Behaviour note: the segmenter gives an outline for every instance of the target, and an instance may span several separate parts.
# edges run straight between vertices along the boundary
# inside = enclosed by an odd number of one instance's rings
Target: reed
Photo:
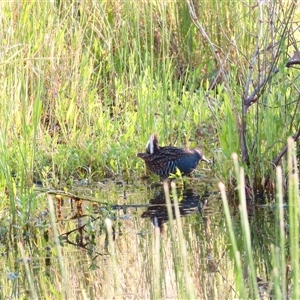
[[[0,228],[1,250],[7,257],[7,262],[0,267],[3,278],[3,288],[7,297],[20,298],[20,291],[27,290],[33,298],[77,298],[79,289],[81,298],[99,291],[100,297],[133,294],[141,298],[160,298],[173,293],[183,298],[204,297],[209,294],[219,298],[221,288],[234,298],[235,292],[229,281],[235,279],[239,295],[244,298],[258,295],[255,270],[265,273],[261,265],[273,270],[275,295],[285,297],[290,295],[290,284],[293,284],[293,297],[298,295],[299,266],[297,253],[298,229],[298,196],[295,153],[289,155],[288,165],[282,158],[282,172],[275,175],[273,168],[288,136],[299,137],[299,120],[298,71],[288,64],[297,50],[299,16],[295,2],[260,1],[258,6],[250,6],[241,1],[236,3],[233,11],[231,1],[0,1],[1,62],[0,67],[0,193],[1,201]],[[70,188],[75,180],[101,181],[109,177],[135,183],[144,169],[144,164],[136,156],[153,132],[158,132],[163,146],[171,144],[181,147],[201,147],[209,159],[214,159],[214,176],[233,189],[238,185],[243,241],[239,241],[235,219],[230,226],[230,207],[224,203],[229,232],[223,232],[224,221],[220,217],[218,229],[212,228],[198,217],[190,218],[189,231],[184,227],[185,221],[178,219],[177,197],[174,188],[165,194],[175,202],[175,218],[170,212],[170,232],[172,243],[166,241],[156,232],[154,241],[147,235],[144,241],[128,234],[132,238],[118,243],[128,251],[128,262],[121,262],[117,248],[112,248],[115,258],[111,274],[104,269],[92,271],[73,265],[73,260],[65,261],[64,249],[59,243],[54,212],[51,207],[51,225],[45,224],[37,217],[48,207],[47,197],[36,192],[35,185],[41,181],[46,188]],[[276,203],[276,235],[272,244],[254,232],[257,225],[246,213],[244,185],[253,191],[266,189],[264,183],[269,176],[271,188],[276,181],[276,201],[271,197],[274,189],[270,191],[269,203]],[[49,258],[48,243],[41,236],[46,235],[49,225],[54,236],[53,248],[58,259],[53,272],[45,265],[42,276],[25,265],[28,282],[20,288],[18,275],[23,269],[17,262],[19,257],[31,256]],[[229,238],[232,242],[233,260],[221,266],[217,283],[228,281],[229,290],[224,287],[218,288],[213,274],[217,268],[209,266],[204,270],[200,262],[208,260],[208,253],[216,248],[225,249]],[[242,172],[237,166],[233,167],[231,156],[233,152],[239,153]],[[145,223],[136,220],[131,225],[136,234]],[[288,225],[283,204],[284,194],[288,194]],[[289,189],[280,180],[288,169]],[[118,200],[119,192],[112,189],[110,196]],[[259,267],[251,257],[251,250],[259,259]],[[132,244],[132,239],[143,251],[139,252]],[[245,260],[249,267],[245,281]],[[204,249],[194,241],[203,240]],[[17,247],[20,240],[25,252]],[[212,231],[218,236],[214,244]],[[269,231],[274,229],[262,222]],[[214,287],[208,287],[210,278]],[[79,254],[74,260],[81,261]],[[103,195],[98,190],[96,196]],[[288,271],[291,264],[293,272]]]
[[[296,158],[295,144],[292,138],[288,138],[288,176],[289,192],[287,204],[288,208],[288,217],[285,217],[284,210],[282,186],[282,172],[280,167],[277,168],[277,179],[276,216],[275,233],[276,239],[272,242],[267,238],[260,242],[266,246],[269,255],[265,257],[266,261],[269,266],[271,275],[266,285],[269,295],[275,295],[276,298],[294,298],[298,292],[299,284],[299,261],[298,257],[299,253],[298,244],[299,228],[299,213],[298,209],[299,203],[299,197],[298,193],[299,187],[298,172],[295,172]],[[239,178],[238,187],[240,204],[239,206],[241,226],[244,245],[239,249],[237,245],[236,234],[232,221],[224,184],[220,183],[219,186],[225,211],[226,220],[230,238],[232,245],[232,249],[236,270],[236,286],[240,298],[259,298],[259,295],[263,295],[263,289],[260,284],[259,275],[259,266],[260,262],[255,262],[252,248],[255,243],[254,241],[255,235],[250,229],[250,225],[247,208],[245,194],[245,186],[243,172],[243,167],[240,167],[237,159],[237,155],[233,155],[237,178]]]

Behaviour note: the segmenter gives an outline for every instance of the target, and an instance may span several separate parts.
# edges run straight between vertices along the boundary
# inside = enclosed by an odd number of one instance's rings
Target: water
[[[182,299],[185,294],[200,299],[233,299],[237,297],[235,285],[236,278],[230,243],[223,212],[222,203],[213,181],[205,182],[194,178],[188,187],[177,187],[177,193],[179,204],[180,219],[176,220],[176,206],[172,205],[171,209],[174,220],[169,220],[163,187],[144,182],[107,181],[91,187],[80,184],[69,192],[79,197],[71,197],[62,193],[53,193],[51,197],[55,206],[55,213],[57,220],[54,227],[51,223],[45,194],[39,193],[40,207],[37,214],[31,217],[24,227],[17,228],[15,237],[7,232],[1,235],[1,288],[3,297],[20,298],[35,294],[38,298],[106,299],[110,298],[143,299],[163,298],[168,299]],[[271,242],[274,242],[274,210],[264,208],[250,219],[253,241],[253,250],[256,260],[258,281],[265,283],[270,279],[271,269],[269,256]],[[240,221],[237,215],[233,220],[238,238],[240,252],[243,257],[243,241],[240,236]],[[59,246],[55,242],[55,226],[58,230]],[[26,257],[21,255],[19,241],[26,252]],[[244,275],[247,280],[247,265],[244,264]],[[1,232],[6,228],[3,224]]]

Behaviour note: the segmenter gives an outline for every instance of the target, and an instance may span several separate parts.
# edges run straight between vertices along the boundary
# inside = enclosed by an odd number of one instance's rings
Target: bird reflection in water
[[[162,189],[157,192],[157,195],[149,201],[150,206],[148,207],[147,211],[143,212],[141,216],[143,218],[150,218],[151,222],[154,227],[159,229],[160,233],[163,233],[164,225],[168,220],[169,218],[166,203],[164,190]],[[186,189],[179,192],[181,193],[180,198],[182,199],[179,203],[179,211],[181,217],[189,215],[193,213],[201,213],[207,202],[209,194],[207,190],[204,194],[200,196],[196,190],[192,189]],[[172,207],[173,216],[175,219],[175,212],[174,207]],[[171,201],[172,204],[172,198]]]

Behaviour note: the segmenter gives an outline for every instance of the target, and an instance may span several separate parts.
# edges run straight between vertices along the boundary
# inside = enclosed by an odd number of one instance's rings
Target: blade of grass
[[[283,195],[283,188],[282,175],[282,171],[281,167],[276,167],[276,179],[277,185],[276,183],[277,208],[278,206],[277,212],[278,216],[277,217],[279,221],[279,249],[280,247],[279,260],[280,264],[279,265],[279,284],[281,288],[279,289],[277,285],[274,286],[275,290],[275,295],[277,298],[286,299],[287,295],[286,282],[286,249],[285,226],[284,212]]]
[[[239,252],[236,239],[230,212],[229,207],[228,201],[225,190],[225,185],[221,182],[218,184],[223,204],[226,221],[232,248],[234,259],[236,271],[236,281],[237,289],[239,292],[239,297],[242,299],[247,299],[245,286],[243,280],[243,272],[241,262],[240,252]]]
[[[186,246],[186,241],[184,237],[182,226],[181,218],[179,208],[176,186],[175,182],[171,182],[172,193],[173,197],[175,213],[175,215],[178,231],[178,240],[180,248],[180,254],[182,259],[185,284],[186,294],[183,295],[189,299],[196,299],[195,288],[189,271],[188,260],[188,254]]]
[[[30,293],[32,299],[38,299],[35,288],[32,275],[29,266],[28,261],[26,257],[24,248],[21,242],[18,242],[18,246],[21,253],[21,255],[23,262],[27,279],[28,281]]]
[[[296,170],[297,166],[297,161],[295,153],[294,141],[291,137],[288,140],[288,177],[289,183],[288,192],[289,206],[288,204],[289,214],[289,220],[290,254],[290,263],[292,267],[292,278],[293,292],[292,299],[296,299],[299,295],[299,207],[299,180],[298,175]]]
[[[57,252],[58,259],[62,278],[61,288],[62,292],[68,300],[69,298],[70,300],[70,293],[69,295],[70,289],[71,285],[70,287],[69,277],[68,277],[66,268],[64,263],[64,259],[60,242],[59,237],[57,226],[57,222],[54,208],[53,200],[53,196],[51,194],[47,194],[49,212],[51,227],[53,231],[54,240]]]
[[[118,296],[117,297],[121,295],[120,282],[118,268],[118,264],[116,256],[116,252],[114,240],[113,235],[112,221],[108,218],[106,218],[105,221],[105,223],[107,231],[108,243],[110,256],[112,264],[112,267],[114,279],[114,295]]]
[[[237,154],[234,153],[232,156],[235,168],[236,175],[238,186],[238,190],[240,202],[239,208],[240,212],[241,220],[242,233],[244,242],[244,249],[246,253],[248,268],[249,266],[250,284],[251,287],[250,290],[253,299],[258,299],[259,297],[257,282],[256,272],[253,259],[251,242],[251,238],[249,222],[248,218],[246,198],[245,191],[245,176],[243,167],[239,167],[238,158]]]

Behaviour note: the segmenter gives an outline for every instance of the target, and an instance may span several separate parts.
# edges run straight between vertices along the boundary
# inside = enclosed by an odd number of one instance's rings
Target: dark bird
[[[167,178],[171,173],[176,173],[176,168],[178,168],[183,175],[188,175],[192,173],[196,168],[199,162],[202,160],[210,163],[210,161],[203,156],[202,150],[196,148],[194,149],[184,149],[171,146],[160,147],[158,144],[158,139],[156,134],[152,134],[146,146],[146,153],[138,153],[137,156],[144,160],[147,167],[151,172],[158,175],[163,179]]]

